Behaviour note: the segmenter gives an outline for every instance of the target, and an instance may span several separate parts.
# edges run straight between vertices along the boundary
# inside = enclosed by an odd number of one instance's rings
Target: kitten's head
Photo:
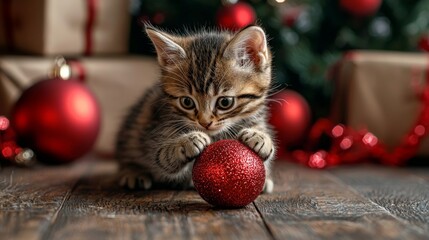
[[[264,108],[266,98],[271,82],[271,56],[264,31],[259,26],[250,26],[236,33],[222,32],[207,32],[186,36],[175,36],[150,27],[145,28],[156,49],[159,63],[162,71],[161,82],[164,91],[170,99],[169,103],[173,106],[175,112],[183,117],[188,126],[199,129],[211,135],[217,134],[225,131],[236,123],[256,115]]]

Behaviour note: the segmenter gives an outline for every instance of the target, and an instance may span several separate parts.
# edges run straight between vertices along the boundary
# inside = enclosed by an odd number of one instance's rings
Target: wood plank
[[[400,221],[382,207],[362,196],[346,185],[340,182],[328,172],[323,170],[314,170],[278,161],[273,169],[276,183],[275,193],[261,196],[254,202],[274,237],[278,239],[361,239],[369,238],[398,239],[427,239],[427,235],[419,228]],[[339,173],[343,171],[338,168]]]
[[[422,178],[416,175],[409,169],[392,168],[372,165],[367,167],[353,168],[352,167],[334,170],[331,171],[333,174],[352,187],[361,194],[386,209],[391,213],[407,222],[420,228],[429,236],[429,183]]]
[[[72,165],[52,167],[43,167],[39,166],[32,168],[7,167],[0,170],[0,238],[5,239],[40,239],[43,233],[55,219],[56,215],[62,204],[67,197],[78,180],[89,167],[91,163],[86,161],[82,161]]]
[[[406,168],[406,170],[411,172],[411,173],[420,177],[426,180],[427,181],[429,181],[429,167],[425,167],[417,168],[414,167],[410,168]]]
[[[45,235],[43,239],[250,239],[270,239],[271,237],[254,206],[250,205],[244,209],[226,210],[213,208],[200,198],[195,191],[169,191],[165,190],[139,191],[127,191],[117,186],[113,176],[117,164],[111,163],[109,168],[105,164],[97,166],[104,169],[80,182],[64,205],[52,227]]]
[[[0,238],[9,239],[178,239],[272,239],[307,239],[311,238],[328,239],[339,238],[344,239],[381,238],[390,239],[428,239],[427,223],[428,211],[428,182],[425,170],[417,171],[362,166],[344,167],[327,171],[312,170],[286,163],[278,162],[275,167],[276,188],[273,194],[260,196],[255,203],[243,209],[233,210],[216,209],[206,203],[193,191],[126,191],[117,187],[113,180],[116,164],[102,161],[93,167],[91,162],[81,162],[70,166],[47,167],[32,169],[8,168],[0,170]],[[73,187],[80,177],[77,187]]]

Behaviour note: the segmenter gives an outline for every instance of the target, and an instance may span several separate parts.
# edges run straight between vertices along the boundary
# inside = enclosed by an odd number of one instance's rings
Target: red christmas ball
[[[427,35],[422,37],[421,37],[418,42],[418,46],[422,51],[429,52],[429,35]]]
[[[219,26],[231,30],[237,30],[247,26],[254,23],[256,19],[256,14],[252,6],[244,2],[239,2],[232,5],[228,5],[224,6],[218,10],[216,18]]]
[[[279,149],[285,149],[297,146],[303,141],[309,128],[311,117],[310,107],[304,98],[297,92],[290,90],[285,90],[273,96],[273,100],[270,104],[270,117],[269,121],[277,133],[277,137],[279,144]]]
[[[295,24],[297,20],[303,11],[303,8],[301,7],[289,7],[283,12],[282,19],[282,24],[288,27],[293,27]]]
[[[344,10],[353,15],[359,17],[363,17],[373,15],[379,8],[382,2],[382,0],[340,0],[340,5]]]
[[[77,81],[72,79],[68,80],[63,80],[59,78],[54,78],[40,81],[23,92],[13,108],[11,122],[17,136],[20,145],[33,149],[40,161],[45,161],[53,163],[60,163],[73,161],[89,151],[92,147],[98,135],[100,124],[100,112],[98,104],[93,95],[84,85]]]
[[[237,140],[221,140],[210,145],[204,150],[195,162],[193,169],[193,181],[196,189],[200,196],[209,203],[215,206],[234,208],[246,206],[257,198],[263,189],[265,178],[265,170],[263,162],[257,154]]]

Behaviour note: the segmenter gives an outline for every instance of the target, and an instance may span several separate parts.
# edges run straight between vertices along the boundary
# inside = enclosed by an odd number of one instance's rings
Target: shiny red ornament
[[[427,52],[429,52],[429,35],[428,35],[421,37],[418,42],[418,46],[420,50]]]
[[[237,30],[247,26],[254,23],[256,19],[256,14],[252,6],[244,2],[239,2],[232,5],[228,5],[224,6],[218,10],[216,17],[217,23],[221,28],[232,30]]]
[[[237,140],[221,140],[210,145],[204,150],[195,162],[193,169],[193,181],[196,189],[202,198],[212,205],[222,207],[233,208],[244,207],[256,199],[263,190],[265,179],[265,170],[263,162],[257,154]]]
[[[279,143],[279,149],[286,149],[300,145],[304,139],[309,129],[311,117],[311,113],[310,108],[306,100],[297,92],[290,90],[285,90],[274,95],[269,105],[270,107],[270,117],[269,121],[277,133],[277,139]]]
[[[363,17],[370,16],[376,13],[378,10],[382,2],[382,0],[340,0],[339,3],[342,8],[349,13],[357,17]]]
[[[92,147],[97,137],[100,126],[100,110],[97,102],[92,93],[81,83],[73,79],[65,80],[58,78],[43,80],[25,90],[13,108],[12,113],[11,123],[16,133],[20,145],[33,149],[39,160],[54,163],[61,163],[70,162],[78,158],[88,152]]]

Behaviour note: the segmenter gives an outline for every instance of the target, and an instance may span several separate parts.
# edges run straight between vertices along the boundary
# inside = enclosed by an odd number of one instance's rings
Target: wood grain
[[[364,168],[344,168],[331,171],[333,174],[352,187],[358,192],[372,201],[386,209],[391,213],[411,225],[418,227],[429,236],[429,183],[422,178],[414,174],[411,170],[403,169],[398,169],[379,166],[368,166]],[[421,174],[425,173],[421,169]]]
[[[369,165],[359,165],[351,167],[341,167],[330,170],[312,170],[288,163],[279,161],[273,166],[276,185],[275,193],[261,195],[253,204],[241,209],[220,209],[212,207],[201,199],[195,191],[154,190],[148,191],[128,191],[118,187],[115,180],[116,163],[107,161],[86,161],[66,166],[40,167],[29,169],[9,167],[0,171],[0,239],[184,239],[364,239],[429,239],[428,225],[429,173],[426,169],[394,169]]]
[[[82,162],[74,165],[55,167],[47,167],[31,169],[19,168],[5,168],[0,170],[0,238],[5,239],[40,239],[42,234],[55,219],[57,214],[65,200],[78,180],[89,167],[91,162]]]
[[[276,189],[274,194],[260,196],[255,203],[276,239],[338,239],[358,239],[373,238],[380,235],[385,239],[427,239],[427,235],[418,228],[399,220],[384,208],[365,198],[337,180],[326,171],[308,169],[294,165],[278,162],[275,168]]]
[[[429,181],[429,167],[424,167],[422,168],[407,168],[406,171],[408,171],[412,173],[414,175],[416,175],[426,180],[427,181]]]
[[[250,239],[269,239],[270,236],[254,206],[250,205],[243,209],[222,210],[214,208],[202,200],[195,191],[171,191],[163,190],[141,191],[127,191],[117,187],[113,174],[114,166],[112,169],[80,181],[78,185],[64,205],[51,229],[44,235],[44,239]]]

